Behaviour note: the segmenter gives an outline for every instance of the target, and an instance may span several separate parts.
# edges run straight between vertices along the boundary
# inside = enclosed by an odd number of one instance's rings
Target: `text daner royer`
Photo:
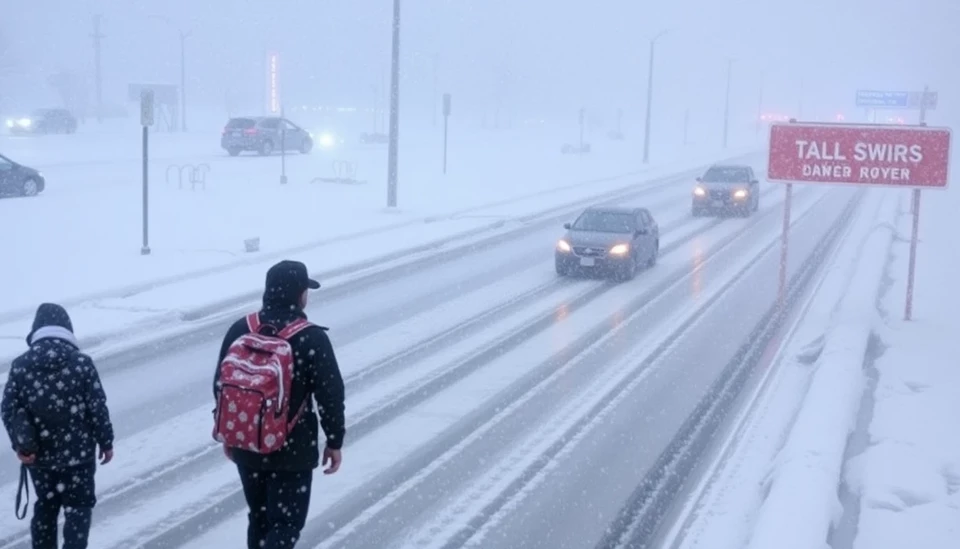
[[[875,180],[910,181],[910,165],[918,165],[924,160],[923,151],[920,145],[857,142],[853,147],[853,160],[858,163],[873,162],[888,164],[903,164],[907,166],[859,166],[859,180]],[[849,160],[838,141],[833,143],[802,140],[796,140],[798,158],[803,161],[802,174],[806,177],[840,178],[849,179],[853,174],[851,165],[836,163]],[[810,161],[833,161],[817,163]]]

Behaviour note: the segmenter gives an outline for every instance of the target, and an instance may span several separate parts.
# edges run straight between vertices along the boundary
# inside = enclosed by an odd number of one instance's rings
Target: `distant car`
[[[387,144],[389,141],[389,135],[382,133],[367,133],[365,132],[361,134],[359,139],[361,144]]]
[[[67,109],[55,108],[48,109],[37,109],[28,116],[16,117],[6,120],[6,125],[11,134],[19,135],[54,134],[58,133],[69,134],[76,132],[78,123],[76,118]]]
[[[655,266],[659,253],[659,226],[648,210],[643,208],[603,207],[589,207],[574,222],[565,224],[566,233],[557,243],[555,253],[555,267],[558,275],[565,276],[576,273],[596,273],[624,280],[632,279],[640,268]]]
[[[22,165],[0,154],[0,194],[19,196],[35,196],[45,189],[45,179],[39,171]]]
[[[714,165],[707,170],[704,175],[698,178],[692,194],[692,216],[701,216],[707,213],[735,213],[746,217],[751,215],[759,209],[760,194],[758,179],[749,165]]]
[[[238,117],[229,119],[222,132],[221,145],[231,156],[236,156],[245,151],[254,151],[264,156],[269,155],[282,149],[289,152],[298,151],[303,154],[308,154],[312,149],[314,144],[311,134],[287,119],[279,117]]]

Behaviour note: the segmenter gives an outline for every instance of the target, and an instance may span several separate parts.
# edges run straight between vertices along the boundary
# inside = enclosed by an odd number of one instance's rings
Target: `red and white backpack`
[[[313,324],[299,318],[274,336],[260,334],[262,326],[257,312],[246,316],[249,331],[232,343],[219,367],[219,387],[214,415],[213,438],[228,447],[264,454],[275,452],[282,447],[294,425],[298,422],[306,408],[309,400],[305,398],[294,418],[288,422],[295,354],[288,340]]]

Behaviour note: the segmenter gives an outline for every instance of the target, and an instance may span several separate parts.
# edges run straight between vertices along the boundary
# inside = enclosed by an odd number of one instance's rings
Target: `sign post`
[[[919,222],[919,194],[922,189],[946,189],[949,183],[950,129],[921,126],[903,126],[814,123],[791,123],[771,125],[767,180],[787,183],[780,271],[779,307],[785,311],[787,277],[786,266],[791,188],[794,182],[884,187],[913,189],[913,236],[911,247],[905,320],[910,320],[911,314],[916,241]]]
[[[444,133],[443,144],[443,173],[447,174],[448,141],[448,127],[449,117],[451,113],[451,107],[452,97],[450,93],[444,93],[443,98]]]
[[[153,90],[147,89],[141,90],[141,115],[140,119],[142,130],[142,242],[141,255],[150,255],[148,232],[149,210],[148,167],[149,154],[148,153],[149,127],[154,124],[154,94]]]
[[[284,185],[287,184],[287,177],[285,169],[285,123],[286,123],[283,109],[281,106],[280,111],[280,115],[281,119],[280,123],[281,145],[281,171],[280,184]]]
[[[904,319],[908,321],[912,319],[912,305],[914,289],[916,253],[918,240],[919,222],[919,213],[921,196],[919,188],[914,188],[912,195],[911,213],[912,215],[912,229],[909,254],[909,260],[908,275],[905,304]],[[926,114],[927,108],[930,103],[929,99],[930,93],[928,87],[925,87],[920,101],[919,125],[926,126]],[[936,99],[934,98],[931,103],[936,106]]]
[[[584,150],[584,137],[585,115],[585,108],[581,108],[579,111],[579,153],[582,157]]]

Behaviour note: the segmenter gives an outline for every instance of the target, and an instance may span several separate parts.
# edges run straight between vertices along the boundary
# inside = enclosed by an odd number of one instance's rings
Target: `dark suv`
[[[748,216],[759,209],[760,192],[759,187],[759,182],[750,166],[746,165],[714,165],[709,168],[703,176],[697,178],[692,197],[692,216],[701,216],[708,212],[733,213]]]
[[[282,148],[286,151],[298,151],[304,154],[309,153],[313,147],[313,139],[310,133],[285,118],[277,117],[237,117],[229,120],[222,132],[221,146],[232,156],[236,156],[245,151],[255,151],[261,155],[269,155]]]
[[[71,134],[76,132],[78,124],[76,119],[68,110],[60,108],[50,108],[48,109],[38,109],[32,112],[30,116],[15,117],[7,120],[6,124],[11,134],[19,135],[38,134],[64,133]]]

